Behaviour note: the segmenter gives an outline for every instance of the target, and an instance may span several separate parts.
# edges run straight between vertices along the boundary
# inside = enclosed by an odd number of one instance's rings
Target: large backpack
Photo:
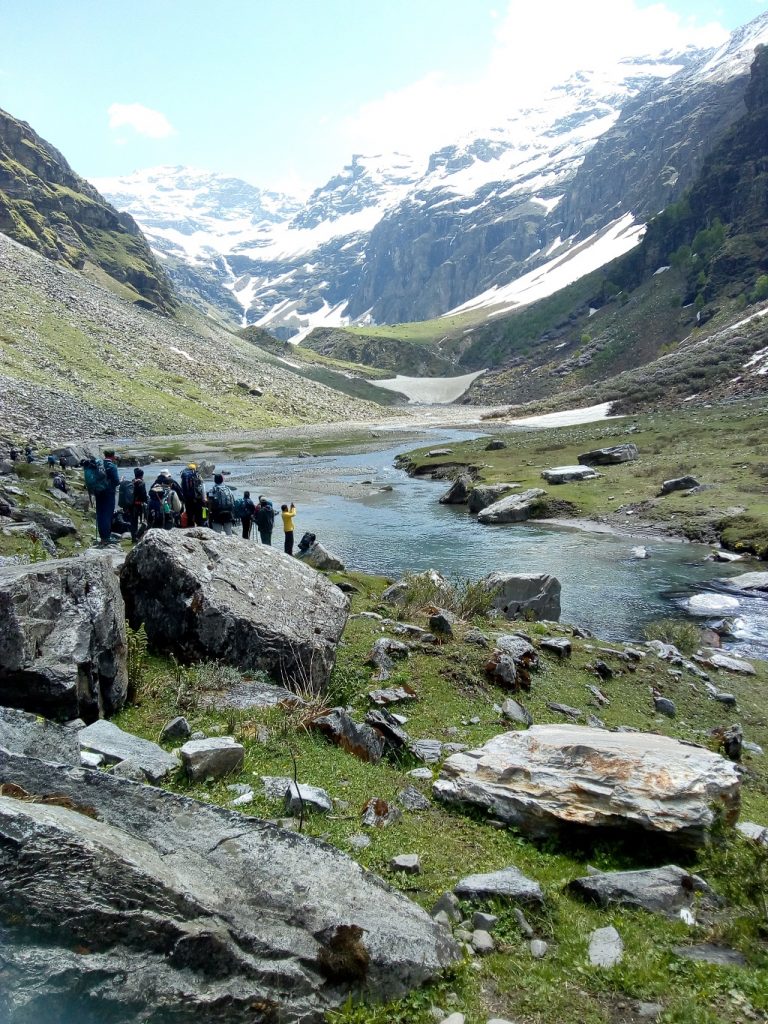
[[[118,495],[118,503],[119,507],[125,510],[129,510],[132,506],[134,502],[134,480],[126,478],[120,481]]]
[[[246,500],[241,497],[239,497],[234,500],[233,507],[233,515],[235,520],[241,520],[246,514]]]
[[[83,465],[85,485],[90,494],[98,494],[105,491],[109,488],[109,484],[103,460],[98,459],[89,459]]]
[[[180,479],[182,494],[186,501],[201,501],[204,497],[204,488],[202,479],[197,471],[188,468],[182,471]]]
[[[209,493],[208,497],[209,503],[215,513],[229,512],[233,512],[234,508],[234,495],[230,488],[225,485],[216,484]]]

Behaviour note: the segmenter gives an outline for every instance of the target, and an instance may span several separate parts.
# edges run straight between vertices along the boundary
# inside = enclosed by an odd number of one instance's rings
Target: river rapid
[[[227,480],[239,494],[248,489],[255,500],[262,493],[276,504],[296,502],[296,541],[306,530],[315,533],[319,541],[343,560],[347,568],[397,578],[406,572],[434,568],[452,580],[480,578],[491,571],[552,573],[562,584],[562,621],[586,626],[600,637],[613,640],[642,640],[644,627],[650,620],[684,614],[681,604],[689,595],[705,590],[717,591],[716,580],[751,570],[755,563],[721,564],[703,560],[712,550],[707,546],[586,531],[550,524],[517,524],[483,527],[461,506],[443,506],[437,501],[449,484],[409,476],[394,467],[395,456],[426,444],[439,446],[481,435],[480,430],[441,429],[404,434],[403,439],[371,440],[369,448],[316,457],[257,456],[235,461],[225,455],[217,457],[217,469],[228,471]],[[768,658],[768,600],[744,597],[728,616],[737,618],[737,639],[728,646],[745,655]],[[632,557],[632,547],[645,545],[651,557],[641,560]],[[273,545],[283,547],[280,519],[276,520]],[[176,475],[183,466],[173,463],[169,467]]]

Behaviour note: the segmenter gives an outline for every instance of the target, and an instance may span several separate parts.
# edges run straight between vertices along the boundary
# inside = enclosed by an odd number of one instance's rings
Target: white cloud
[[[114,130],[129,126],[138,134],[154,139],[165,138],[175,134],[175,130],[164,114],[138,103],[128,104],[112,103],[108,109],[109,123],[109,128]]]
[[[720,45],[729,33],[717,23],[701,25],[668,9],[662,2],[640,8],[635,0],[524,0],[511,0],[493,24],[494,44],[488,66],[479,78],[467,81],[437,69],[417,81],[366,104],[337,127],[346,150],[358,152],[402,151],[417,155],[428,154],[467,131],[491,125],[535,101],[548,88],[578,70],[598,70],[611,67],[623,58],[657,55],[668,49],[678,53],[687,46],[707,47]]]

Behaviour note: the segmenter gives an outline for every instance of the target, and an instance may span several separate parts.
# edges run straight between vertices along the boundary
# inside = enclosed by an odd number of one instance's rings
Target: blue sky
[[[583,66],[629,44],[646,51],[682,40],[706,42],[754,17],[768,7],[768,0],[669,0],[665,4],[636,0],[246,0],[133,0],[129,4],[112,0],[0,0],[0,106],[26,121],[62,151],[76,170],[87,177],[115,176],[158,164],[185,164],[236,174],[264,186],[318,185],[337,171],[352,153],[444,145],[477,119],[497,117],[503,104],[525,104],[530,83],[540,74],[566,69],[579,52]]]

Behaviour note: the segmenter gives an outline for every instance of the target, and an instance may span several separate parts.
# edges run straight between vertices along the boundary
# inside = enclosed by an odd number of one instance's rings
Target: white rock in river
[[[547,837],[564,829],[627,828],[668,835],[687,845],[702,843],[718,811],[729,824],[739,815],[740,779],[734,764],[720,755],[657,734],[615,733],[570,724],[532,726],[528,731],[499,734],[478,749],[452,755],[445,762],[432,791],[436,797],[446,802],[480,807],[497,818],[534,837]]]
[[[739,599],[727,595],[711,593],[693,595],[684,601],[683,605],[690,614],[703,616],[727,614],[739,609]]]

